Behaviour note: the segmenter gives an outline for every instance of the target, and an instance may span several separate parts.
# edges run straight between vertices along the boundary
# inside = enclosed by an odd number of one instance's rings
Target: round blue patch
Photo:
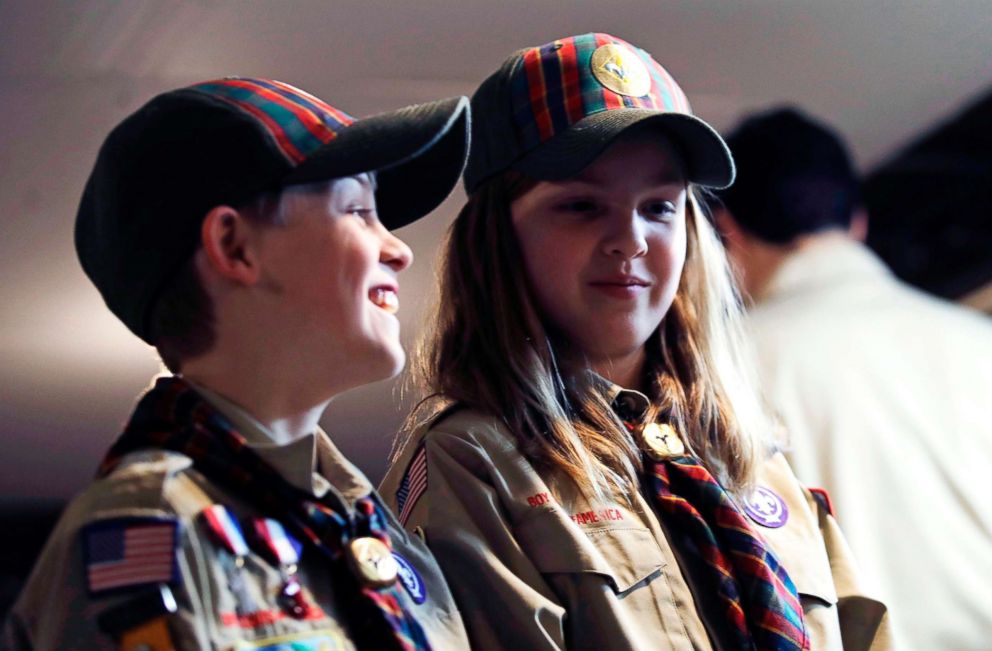
[[[424,603],[427,597],[427,590],[422,578],[415,568],[408,561],[395,551],[391,552],[398,565],[398,577],[406,590],[414,602],[418,605]]]
[[[751,519],[763,526],[769,528],[779,528],[786,524],[789,516],[789,511],[783,499],[770,489],[762,486],[758,486],[744,505],[745,510]]]

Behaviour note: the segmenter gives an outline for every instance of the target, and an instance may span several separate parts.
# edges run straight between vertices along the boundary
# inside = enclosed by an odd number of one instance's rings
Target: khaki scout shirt
[[[414,506],[407,505],[406,527],[424,535],[449,580],[475,649],[549,650],[554,649],[655,649],[694,650],[727,649],[725,624],[718,612],[702,612],[664,529],[645,495],[636,494],[633,505],[589,502],[570,481],[558,481],[539,471],[520,453],[512,436],[498,419],[463,408],[417,431],[380,486],[381,494],[395,508],[405,472],[423,444],[426,453],[427,487]],[[859,591],[854,563],[836,523],[797,482],[783,457],[777,453],[763,466],[758,484],[769,487],[784,499],[790,514],[785,527],[760,530],[798,586],[814,650],[888,650],[886,608]]]
[[[245,593],[232,591],[220,557],[224,554],[196,515],[214,502],[226,506],[243,525],[257,513],[252,506],[210,484],[183,454],[164,451],[130,453],[108,477],[98,480],[70,504],[54,530],[8,620],[0,647],[15,649],[114,649],[117,644],[97,628],[96,616],[114,605],[126,602],[134,593],[88,596],[79,528],[94,521],[133,516],[178,517],[182,537],[177,559],[180,582],[172,586],[179,610],[167,619],[172,639],[178,649],[310,649],[351,651],[356,648],[347,635],[324,556],[311,548],[304,548],[297,575],[309,604],[316,604],[324,616],[298,621],[282,612],[276,600],[284,579],[273,563],[253,549],[241,569]],[[344,510],[369,493],[379,500],[365,476],[341,454],[322,430],[285,445],[276,445],[260,424],[236,405],[199,386],[197,390],[230,419],[256,452],[296,487],[320,496],[330,493]],[[435,649],[468,649],[465,630],[438,566],[420,539],[403,531],[391,514],[386,514],[394,549],[416,569],[426,592],[426,601],[416,604],[405,587],[397,586],[404,607],[420,622]],[[251,611],[238,613],[238,598],[246,593],[253,604]]]

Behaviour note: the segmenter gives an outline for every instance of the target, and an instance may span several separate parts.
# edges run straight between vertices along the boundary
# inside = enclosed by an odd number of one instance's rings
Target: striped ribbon
[[[197,84],[188,89],[193,91],[207,94],[234,107],[253,118],[271,137],[289,164],[296,166],[322,146],[332,140],[345,128],[355,121],[352,117],[302,90],[276,80],[231,77]]]
[[[144,449],[163,449],[181,452],[191,458],[196,469],[214,483],[250,502],[264,514],[288,522],[301,538],[330,559],[331,579],[338,597],[336,603],[358,648],[410,651],[429,650],[430,646],[420,625],[402,608],[397,587],[375,588],[362,585],[346,565],[345,548],[349,541],[362,536],[375,536],[391,549],[385,518],[370,496],[356,501],[356,516],[352,519],[337,511],[329,501],[319,499],[294,487],[254,452],[226,418],[206,402],[182,378],[166,377],[158,380],[153,388],[141,398],[124,432],[111,448],[99,469],[99,476],[105,476],[117,466],[125,454]]]
[[[686,455],[648,464],[648,479],[657,508],[676,538],[683,537],[679,548],[699,561],[698,565],[705,568],[706,582],[721,603],[739,649],[761,651],[798,651],[810,649],[802,608],[796,588],[786,571],[725,490],[695,458]]]

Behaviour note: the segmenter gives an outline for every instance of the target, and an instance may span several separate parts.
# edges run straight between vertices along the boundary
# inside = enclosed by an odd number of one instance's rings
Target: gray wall
[[[131,402],[159,368],[153,353],[115,321],[79,269],[71,244],[75,204],[103,136],[115,123],[153,94],[169,88],[228,74],[270,76],[301,86],[349,112],[359,115],[441,96],[468,93],[514,49],[585,31],[608,31],[648,49],[681,82],[699,114],[719,127],[729,127],[741,112],[781,101],[796,102],[845,130],[861,166],[872,165],[992,82],[992,3],[985,1],[900,2],[660,0],[550,2],[545,0],[287,1],[199,0],[195,2],[0,0],[0,215],[0,501],[60,499],[81,488],[129,412]],[[390,381],[340,396],[323,422],[345,451],[375,479],[382,473],[389,444],[405,408]],[[408,340],[418,331],[420,312],[415,297],[426,298],[436,242],[464,198],[458,193],[433,216],[402,231],[418,258],[403,279],[403,326]]]

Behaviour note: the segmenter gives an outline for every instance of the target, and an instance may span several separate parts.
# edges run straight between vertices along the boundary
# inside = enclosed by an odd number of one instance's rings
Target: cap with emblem
[[[511,169],[537,179],[552,180],[572,177],[593,161],[617,136],[636,126],[661,128],[676,144],[685,158],[689,182],[716,188],[728,187],[736,175],[732,158],[720,135],[707,123],[693,115],[686,96],[670,74],[645,51],[609,34],[592,33],[567,38],[516,52],[480,86],[472,98],[473,122],[473,144],[465,174],[465,187],[470,194],[495,174]]]
[[[159,294],[196,249],[202,217],[215,205],[239,205],[263,192],[367,172],[377,171],[377,209],[384,226],[393,230],[427,214],[441,203],[457,181],[465,161],[468,139],[468,101],[462,97],[422,104],[358,120],[294,86],[268,79],[227,78],[202,83],[158,95],[122,122],[107,136],[86,186],[77,215],[74,240],[83,269],[98,288],[109,308],[137,335],[151,344],[148,317]]]

